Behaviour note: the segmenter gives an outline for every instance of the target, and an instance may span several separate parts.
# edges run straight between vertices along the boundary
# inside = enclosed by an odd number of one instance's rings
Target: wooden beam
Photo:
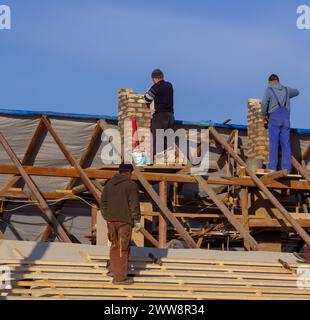
[[[247,250],[254,249],[252,250],[257,250],[257,243],[254,238],[250,235],[248,230],[245,229],[245,228],[235,217],[229,210],[224,203],[216,194],[213,189],[209,186],[205,179],[200,176],[194,176],[194,177],[203,189],[209,196],[219,209],[221,210],[228,220],[241,235],[246,241],[249,244],[246,244],[247,248]]]
[[[257,250],[258,245],[255,240],[250,234],[248,230],[246,230],[243,226],[228,209],[222,199],[220,199],[212,188],[211,188],[203,177],[198,175],[193,175],[194,178],[206,193],[207,194],[226,217],[228,220],[234,227],[242,236],[246,241],[246,246],[247,250],[254,249],[252,250]],[[191,163],[188,158],[187,161],[187,168],[191,167]],[[236,143],[237,143],[235,140],[235,149],[237,148]]]
[[[39,123],[35,131],[27,148],[24,156],[22,161],[22,165],[31,165],[33,164],[35,159],[44,140],[47,132],[44,126],[42,119],[40,119]],[[13,177],[1,188],[0,193],[5,192],[9,189],[14,187],[15,186],[19,183],[21,179],[21,175],[17,175]]]
[[[310,175],[309,171],[298,162],[294,156],[291,157],[292,164],[295,169],[300,172],[300,173],[303,177],[304,178],[306,179],[309,184],[310,184]]]
[[[54,167],[22,166],[28,175],[33,176],[67,177],[79,177],[78,171],[73,167],[66,168]],[[300,180],[288,177],[278,181],[271,179],[269,179],[263,183],[273,189],[292,189],[306,191],[310,191],[310,184],[305,180]],[[180,174],[161,173],[147,172],[143,172],[144,177],[150,182],[157,182],[164,181],[168,182],[191,183],[198,183],[192,176]],[[249,177],[237,177],[215,176],[209,176],[208,184],[228,186],[233,186],[256,187],[255,182]],[[84,170],[90,179],[111,179],[118,171],[88,168]],[[13,165],[0,165],[0,174],[19,174],[18,169]],[[72,189],[74,194],[82,192],[87,189],[81,185]],[[134,173],[131,179],[138,180]],[[7,192],[0,192],[0,196],[2,196]]]
[[[197,244],[195,242],[177,219],[173,214],[162,201],[159,196],[155,191],[153,188],[140,171],[138,167],[133,164],[134,168],[134,172],[136,176],[144,188],[150,196],[155,202],[158,206],[161,212],[170,222],[176,229],[177,231],[180,235],[191,248],[197,248]]]
[[[159,218],[159,247],[161,248],[165,248],[167,241],[167,224],[166,220],[164,216],[160,215]],[[167,205],[167,182],[163,181],[162,180],[159,184],[159,194],[160,198],[165,205]]]
[[[67,235],[73,243],[81,243],[63,224],[59,221],[61,217],[61,211],[63,207],[62,201],[61,203],[58,203],[58,207],[54,215],[59,223],[62,227],[63,228]],[[41,237],[41,241],[48,241],[50,236],[52,233],[52,228],[49,223],[47,225],[42,233]]]
[[[271,179],[273,180],[275,179],[279,179],[287,176],[288,175],[288,171],[286,170],[280,170],[278,171],[270,172],[267,174],[261,177],[260,179],[262,182],[267,181]]]
[[[71,242],[64,229],[58,222],[54,215],[50,209],[47,203],[36,186],[32,180],[28,175],[21,164],[16,155],[5,138],[0,131],[0,141],[3,147],[15,165],[24,180],[28,186],[33,196],[38,202],[38,206],[45,215],[49,223],[51,223],[55,231],[60,237],[63,241],[67,242]]]
[[[235,131],[237,130],[233,130],[230,134],[227,140],[226,140],[229,145],[232,145],[232,142],[235,136]],[[225,159],[225,151],[223,150],[217,161],[217,162],[220,168],[220,163],[224,161]]]
[[[310,238],[307,232],[292,218],[288,212],[276,198],[268,189],[256,175],[252,170],[250,170],[246,164],[234,151],[226,142],[220,135],[214,127],[210,127],[209,129],[214,138],[223,146],[226,150],[239,164],[241,166],[245,167],[246,171],[255,183],[259,189],[263,192],[274,206],[277,207],[285,218],[292,226],[299,235],[306,243],[308,245],[310,245]]]
[[[310,152],[310,142],[307,147],[303,153],[302,156],[301,160],[304,161],[305,161]]]
[[[161,247],[159,246],[159,242],[143,227],[141,227],[140,231],[147,240],[151,243],[157,248]]]
[[[91,166],[92,162],[100,144],[99,144],[97,148],[95,148],[100,137],[102,132],[102,129],[99,123],[97,123],[96,127],[93,133],[86,149],[82,155],[80,161],[79,160],[79,165],[83,168]],[[77,179],[77,178],[72,178],[66,187],[66,189],[71,189],[75,186]]]
[[[242,212],[242,219],[244,228],[249,232],[250,228],[249,227],[249,221],[248,202],[248,192],[247,188],[243,187],[240,191],[240,197]],[[244,238],[244,245],[245,249],[247,249],[249,245],[249,244],[246,238]]]
[[[85,184],[96,200],[99,205],[100,201],[100,195],[96,188],[94,186],[85,172],[75,159],[71,154],[65,145],[52,126],[46,116],[42,116],[42,118],[47,129],[54,139],[55,141],[62,151],[66,158],[69,162],[75,168],[83,182]]]

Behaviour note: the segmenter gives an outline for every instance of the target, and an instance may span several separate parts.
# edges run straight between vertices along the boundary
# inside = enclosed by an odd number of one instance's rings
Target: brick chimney
[[[268,166],[269,152],[269,135],[268,131],[264,126],[263,117],[261,113],[261,100],[255,99],[249,99],[248,102],[248,158],[250,158],[258,160],[262,160],[265,165]]]
[[[120,129],[122,145],[122,160],[127,155],[132,154],[133,148],[133,142],[132,135],[133,137],[132,126],[132,118],[134,115],[137,123],[138,137],[140,144],[140,151],[146,152],[147,156],[147,163],[150,164],[151,162],[151,138],[150,134],[151,124],[151,111],[145,102],[143,95],[134,93],[132,89],[121,89],[118,94],[119,98],[118,107],[118,125]],[[126,136],[124,133],[126,128]]]

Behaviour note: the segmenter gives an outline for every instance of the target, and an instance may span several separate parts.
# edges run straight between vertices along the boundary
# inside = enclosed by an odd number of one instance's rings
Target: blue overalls
[[[290,173],[292,169],[291,162],[291,157],[290,134],[290,113],[286,107],[288,99],[288,90],[289,89],[285,88],[286,92],[286,97],[284,105],[281,105],[280,101],[273,88],[270,89],[276,100],[279,106],[279,109],[271,113],[269,119],[269,145],[270,143],[269,152],[269,169],[273,170],[277,170],[278,165],[278,161],[279,141],[281,145],[282,155],[282,170],[288,170]]]

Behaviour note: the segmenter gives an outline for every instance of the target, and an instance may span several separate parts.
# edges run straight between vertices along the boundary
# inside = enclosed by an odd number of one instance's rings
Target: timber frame
[[[300,237],[306,244],[310,246],[310,238],[308,233],[310,226],[309,202],[305,202],[301,196],[310,192],[310,174],[305,165],[305,160],[310,150],[309,145],[299,160],[292,156],[292,163],[298,174],[288,175],[282,172],[275,175],[251,171],[238,145],[238,130],[233,131],[226,141],[214,127],[208,127],[212,138],[211,142],[220,145],[223,151],[216,163],[226,166],[226,176],[213,174],[206,177],[191,175],[189,168],[179,167],[136,167],[132,178],[138,181],[142,191],[146,194],[157,209],[142,212],[144,217],[153,218],[158,216],[158,233],[142,228],[142,235],[155,247],[165,247],[169,239],[169,227],[173,229],[174,234],[172,238],[176,237],[185,241],[186,245],[191,248],[199,248],[208,237],[212,236],[212,230],[204,229],[199,232],[188,229],[185,225],[185,218],[197,218],[211,220],[226,221],[243,242],[245,250],[259,250],[254,231],[270,228],[277,231],[289,230]],[[60,199],[69,194],[83,197],[85,193],[91,196],[94,206],[98,209],[100,205],[100,194],[103,190],[105,181],[111,179],[117,170],[117,166],[92,167],[94,156],[98,150],[98,142],[105,127],[104,122],[99,118],[85,150],[79,159],[75,159],[53,126],[48,116],[43,114],[21,161],[17,156],[0,129],[0,142],[11,160],[13,165],[0,165],[0,174],[14,175],[0,189],[0,197],[7,205],[13,198],[26,201],[35,200],[47,223],[39,240],[47,241],[53,231],[60,240],[67,242],[79,242],[75,236],[63,226],[59,218],[62,208],[66,201],[62,201],[54,212],[48,205],[48,200]],[[32,165],[48,132],[51,136],[67,160],[70,167],[41,167]],[[206,200],[208,210],[185,211],[181,211],[179,192],[183,184],[198,184],[208,196]],[[68,177],[70,181],[64,190],[41,192],[31,176]],[[297,201],[287,203],[279,196],[287,192]],[[92,224],[90,228],[93,232],[96,228],[96,219],[92,211]],[[159,184],[159,192],[155,191],[154,184]],[[173,186],[173,195],[170,196],[169,186]],[[5,215],[5,207],[1,210],[1,215]],[[6,238],[4,234],[0,231],[0,238]],[[29,191],[24,189],[26,183]]]

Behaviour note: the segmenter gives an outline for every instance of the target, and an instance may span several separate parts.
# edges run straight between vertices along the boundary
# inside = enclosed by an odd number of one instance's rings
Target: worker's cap
[[[132,164],[120,164],[119,167],[119,172],[133,172],[134,168],[133,168]]]
[[[274,81],[279,81],[279,79],[278,75],[274,74],[270,75],[270,76],[268,80],[269,82]]]
[[[155,69],[152,73],[152,77],[153,79],[156,78],[164,78],[164,76],[163,72],[159,69]]]

